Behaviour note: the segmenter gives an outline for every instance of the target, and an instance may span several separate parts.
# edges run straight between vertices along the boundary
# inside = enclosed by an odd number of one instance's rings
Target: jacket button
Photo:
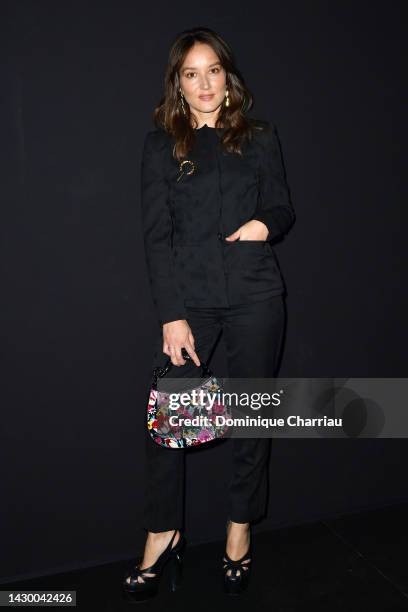
[[[218,239],[221,240],[223,239],[223,234],[219,232],[217,235]]]

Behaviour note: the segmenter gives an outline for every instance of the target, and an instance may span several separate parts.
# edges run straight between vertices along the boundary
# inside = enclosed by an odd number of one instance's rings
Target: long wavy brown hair
[[[179,161],[187,156],[193,145],[196,137],[192,123],[192,119],[196,126],[195,117],[191,115],[189,105],[184,103],[185,113],[181,104],[179,73],[189,49],[197,42],[208,44],[212,47],[226,73],[226,84],[229,94],[229,106],[225,106],[225,100],[221,105],[215,126],[215,129],[223,127],[223,132],[220,136],[221,145],[228,151],[242,155],[242,145],[245,140],[251,140],[254,128],[258,127],[256,120],[246,117],[245,113],[253,107],[253,97],[236,65],[232,51],[226,42],[214,31],[205,27],[197,27],[182,32],[177,36],[170,49],[164,80],[164,93],[153,113],[153,119],[156,127],[164,128],[167,132],[175,137],[173,155]]]

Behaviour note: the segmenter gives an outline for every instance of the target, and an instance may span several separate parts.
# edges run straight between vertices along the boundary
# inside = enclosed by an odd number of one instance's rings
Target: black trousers
[[[275,376],[282,343],[285,315],[283,297],[279,295],[262,301],[242,305],[220,308],[188,308],[188,320],[195,339],[195,349],[200,358],[210,364],[212,352],[221,333],[225,344],[228,371],[227,376],[241,378],[266,378]],[[184,483],[185,453],[195,449],[170,449],[162,447],[153,441],[146,427],[146,469],[144,519],[144,529],[153,532],[168,531],[174,529],[183,529],[184,517]],[[242,523],[258,521],[266,513],[268,478],[268,464],[270,439],[250,438],[229,438],[221,442],[232,446],[233,471],[229,485],[229,518],[235,522]],[[183,366],[173,366],[167,376],[176,377],[198,377],[197,368],[193,362],[187,361]],[[164,365],[168,357],[162,350],[163,346],[162,331],[159,331],[153,365]]]

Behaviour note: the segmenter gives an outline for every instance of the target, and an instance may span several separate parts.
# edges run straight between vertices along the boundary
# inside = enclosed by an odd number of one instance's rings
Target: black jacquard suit
[[[289,194],[275,125],[263,122],[264,130],[255,132],[253,141],[243,146],[243,157],[220,150],[220,132],[205,125],[196,132],[195,146],[188,158],[196,166],[193,173],[180,175],[179,164],[172,156],[174,140],[162,128],[149,132],[145,139],[142,163],[142,214],[145,251],[153,298],[160,324],[186,318],[195,339],[195,349],[200,359],[210,364],[212,352],[221,333],[225,342],[228,372],[214,372],[221,377],[272,377],[276,375],[284,328],[283,282],[272,243],[290,229],[295,217]],[[183,527],[185,449],[165,449],[154,442],[146,429],[146,481],[143,526],[153,533]],[[269,438],[233,438],[224,442],[232,444],[232,471],[228,493],[228,516],[235,522],[253,522],[264,515],[267,503]],[[223,239],[251,219],[257,219],[265,223],[269,231],[266,241],[254,240],[228,242]],[[152,367],[163,366],[168,357],[163,352],[163,333],[160,325]],[[194,363],[186,361],[185,365],[171,368],[171,377],[198,376]]]
[[[276,128],[268,122],[257,122],[263,125],[264,130],[255,130],[253,141],[243,146],[243,157],[221,150],[219,131],[206,125],[196,131],[196,145],[187,159],[192,160],[196,168],[192,174],[183,173],[180,177],[179,162],[172,157],[174,139],[161,128],[148,132],[143,148],[141,192],[145,251],[153,297],[160,323],[186,318],[186,307],[222,307],[261,300],[284,292],[284,285],[272,244],[275,239],[288,231],[296,216],[290,200]],[[270,231],[266,241],[248,240],[229,242],[223,239],[251,219],[257,219],[264,222]]]

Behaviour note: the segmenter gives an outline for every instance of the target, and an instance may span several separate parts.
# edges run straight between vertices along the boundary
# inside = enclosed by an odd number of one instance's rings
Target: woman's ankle
[[[171,530],[152,532],[154,531],[149,531],[147,532],[150,537],[161,537],[174,533],[174,529],[169,529]]]
[[[166,541],[166,542],[172,537],[174,533],[174,529],[170,530],[161,532],[148,532],[147,539],[151,542],[156,543],[160,543]],[[172,547],[177,543],[180,537],[180,531],[176,529],[176,534],[174,535]]]
[[[230,532],[230,530],[234,530],[234,532],[244,532],[248,531],[250,527],[250,523],[249,522],[243,523],[239,523],[229,520],[228,525],[228,532]]]

